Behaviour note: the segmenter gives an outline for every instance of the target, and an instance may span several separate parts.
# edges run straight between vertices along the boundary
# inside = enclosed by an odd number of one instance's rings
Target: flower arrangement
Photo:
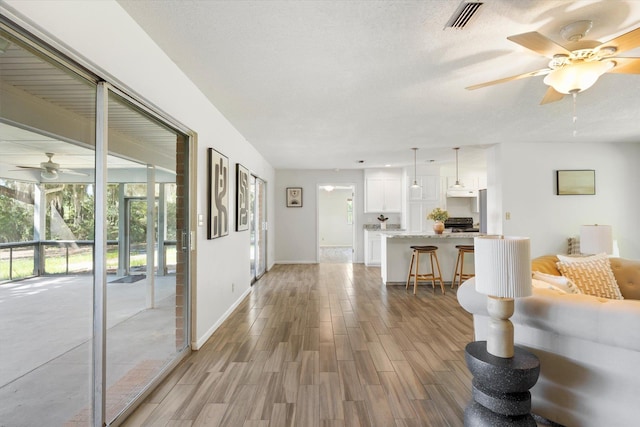
[[[434,208],[427,216],[427,219],[441,222],[446,220],[450,217],[449,216],[448,212],[437,207],[438,208]]]
[[[383,216],[385,215],[380,214],[377,218],[378,220],[379,221],[383,223],[388,220],[388,217]]]

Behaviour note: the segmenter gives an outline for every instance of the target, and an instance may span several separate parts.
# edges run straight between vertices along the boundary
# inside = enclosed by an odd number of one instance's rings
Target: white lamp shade
[[[531,295],[532,291],[530,244],[530,239],[525,237],[482,236],[474,238],[475,246],[474,254],[475,262],[475,283],[477,292],[496,297],[511,298],[525,297]]]
[[[561,67],[550,72],[544,79],[544,83],[552,87],[558,92],[565,94],[569,94],[573,92],[580,92],[585,90],[592,86],[598,79],[598,78],[616,65],[613,61],[592,61],[588,62],[579,62]]]
[[[612,227],[609,225],[599,225],[583,225],[580,229],[580,252],[584,254],[597,254],[602,253],[613,254],[613,248]]]

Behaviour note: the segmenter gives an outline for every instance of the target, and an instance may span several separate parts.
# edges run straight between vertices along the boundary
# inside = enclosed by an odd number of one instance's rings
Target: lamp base
[[[536,422],[530,414],[531,406],[531,396],[529,390],[537,381],[540,370],[539,360],[536,356],[519,347],[514,347],[514,355],[510,358],[494,356],[487,351],[487,341],[477,341],[468,344],[465,349],[465,359],[469,370],[473,376],[473,385],[472,400],[465,410],[465,426],[536,426]]]

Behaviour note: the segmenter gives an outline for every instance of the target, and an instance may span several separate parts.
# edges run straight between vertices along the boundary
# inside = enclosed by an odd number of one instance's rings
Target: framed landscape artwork
[[[302,207],[302,187],[287,187],[286,190],[286,207]]]
[[[557,186],[556,190],[556,195],[595,195],[595,170],[557,170],[556,182]]]
[[[244,231],[249,229],[249,202],[250,198],[249,189],[249,170],[237,162],[236,167],[236,231]]]
[[[208,170],[209,174],[208,178],[209,192],[208,217],[208,239],[213,239],[227,235],[229,232],[229,222],[228,213],[229,207],[228,158],[212,148],[208,148]]]

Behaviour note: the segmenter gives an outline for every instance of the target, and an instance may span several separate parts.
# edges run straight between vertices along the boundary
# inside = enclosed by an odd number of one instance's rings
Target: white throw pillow
[[[572,263],[587,262],[602,259],[608,259],[608,255],[605,253],[600,253],[600,254],[585,256],[570,256],[559,254],[556,255],[560,262],[567,263]]]
[[[624,299],[615,278],[608,258],[589,261],[564,263],[566,262],[559,262],[556,264],[562,275],[568,278],[572,281],[581,289],[584,294],[605,298],[614,299]]]
[[[558,276],[544,273],[536,271],[535,270],[532,274],[533,279],[546,282],[557,288],[559,288],[566,293],[577,294],[582,294],[582,292],[578,286],[572,282],[569,278],[562,276]]]
[[[554,290],[558,292],[563,294],[567,294],[567,293],[563,288],[555,286],[552,283],[537,279],[533,278],[532,281],[532,288],[549,289]]]

